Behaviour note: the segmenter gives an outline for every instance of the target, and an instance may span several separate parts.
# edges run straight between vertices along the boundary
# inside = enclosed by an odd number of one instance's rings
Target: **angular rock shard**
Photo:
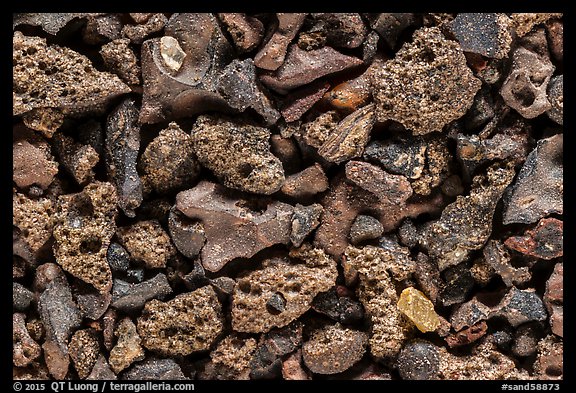
[[[439,219],[422,227],[420,243],[427,250],[429,255],[438,262],[438,267],[442,270],[466,260],[472,250],[480,249],[488,239],[492,230],[492,220],[497,203],[505,190],[512,180],[515,174],[514,168],[508,167],[500,168],[495,164],[487,169],[487,174],[474,177],[470,194],[466,196],[458,196],[456,201],[446,207]]]
[[[238,51],[241,53],[249,52],[255,49],[260,43],[263,37],[264,27],[260,20],[242,13],[220,13],[216,15],[225,25]]]
[[[408,287],[402,291],[397,304],[398,309],[412,321],[421,332],[427,332],[436,330],[440,324],[440,321],[432,303],[422,292],[412,287]]]
[[[277,201],[273,201],[263,198],[252,198],[248,200],[243,199],[241,195],[235,195],[223,186],[206,181],[202,181],[192,189],[179,193],[176,198],[176,208],[188,217],[202,222],[207,241],[200,253],[204,268],[213,272],[220,270],[226,263],[235,258],[249,258],[264,248],[277,244],[288,244],[290,240],[290,231],[293,206]]]
[[[515,250],[524,254],[547,260],[563,256],[563,221],[553,218],[546,218],[540,220],[534,229],[526,231],[525,236],[516,236],[510,237],[503,243],[509,248]]]
[[[166,296],[172,293],[172,289],[170,286],[166,277],[162,272],[150,279],[137,284],[131,284],[115,278],[112,290],[112,307],[125,312],[131,312],[140,310],[144,306],[146,302],[152,299],[158,299],[162,300]]]
[[[483,250],[485,262],[493,269],[496,274],[500,275],[504,283],[508,287],[524,284],[531,279],[531,274],[528,267],[524,266],[516,268],[510,263],[510,257],[501,242],[493,240],[489,240]]]
[[[107,121],[105,151],[106,164],[108,175],[115,184],[118,197],[118,205],[128,217],[135,217],[134,209],[138,207],[142,201],[142,187],[139,175],[136,169],[138,152],[140,147],[140,128],[137,122],[138,116],[138,110],[133,99],[126,99],[109,115]]]
[[[481,82],[474,77],[458,44],[452,41],[446,40],[439,29],[435,28],[421,28],[414,33],[412,43],[407,43],[399,50],[394,59],[386,62],[372,74],[372,83],[378,121],[394,120],[400,122],[416,136],[434,131],[441,131],[444,125],[463,116],[472,104],[474,96],[481,86]]]
[[[450,29],[460,44],[463,51],[475,53],[486,57],[499,59],[507,57],[512,41],[512,37],[510,31],[511,20],[505,14],[489,13],[459,13],[453,21],[448,24]]]
[[[514,223],[531,224],[552,213],[563,214],[563,133],[539,141],[535,149],[529,154],[512,187],[504,199],[503,221],[505,225]]]
[[[264,69],[273,71],[277,69],[284,63],[287,49],[289,44],[294,38],[305,20],[306,14],[300,13],[278,13],[276,15],[278,22],[278,27],[274,33],[259,52],[255,55],[255,63],[257,67]]]

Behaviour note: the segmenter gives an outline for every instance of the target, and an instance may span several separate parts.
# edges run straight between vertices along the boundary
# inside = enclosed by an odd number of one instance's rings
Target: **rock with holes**
[[[263,268],[238,278],[232,297],[232,327],[235,331],[256,333],[261,332],[267,332],[274,327],[284,327],[309,309],[315,296],[319,293],[327,290],[335,284],[337,273],[335,261],[321,250],[306,244],[301,247],[291,251],[289,255],[296,263],[292,263],[284,259],[273,259],[265,261]]]
[[[13,323],[12,327],[13,335],[13,365],[17,367],[24,367],[30,364],[40,356],[41,352],[41,347],[30,335],[26,327],[25,320],[25,314],[19,313],[13,313]]]
[[[536,378],[543,380],[562,380],[564,376],[563,371],[564,369],[563,342],[552,335],[548,335],[544,339],[540,340],[537,346],[538,350],[536,361],[534,363],[534,370]]]
[[[99,52],[108,70],[115,73],[126,83],[130,85],[138,85],[140,81],[141,70],[136,56],[129,46],[130,40],[126,38],[119,39],[116,39],[107,44],[103,45]]]
[[[229,335],[218,343],[217,347],[210,353],[210,360],[201,374],[198,379],[213,380],[249,380],[250,368],[250,362],[256,349],[257,344],[254,338],[243,339],[235,335]]]
[[[443,270],[466,260],[472,250],[480,249],[488,239],[492,230],[492,220],[496,206],[506,188],[511,182],[515,174],[514,168],[509,166],[500,168],[496,164],[487,169],[487,173],[474,177],[470,194],[466,196],[458,196],[456,200],[444,209],[439,219],[425,225],[422,229],[420,243],[428,252],[431,257],[437,261],[439,268]]]
[[[551,109],[552,107],[547,96],[547,88],[555,67],[547,57],[543,57],[523,47],[518,47],[514,52],[512,56],[513,61],[510,73],[504,82],[501,88],[500,93],[507,105],[514,109],[526,119],[532,119]]]
[[[410,274],[414,272],[415,264],[411,259],[407,248],[401,247],[397,243],[390,241],[382,247],[366,246],[360,249],[350,246],[346,249],[344,256],[347,264],[358,271],[360,282],[357,292],[359,298],[365,309],[366,315],[371,323],[369,342],[371,354],[377,358],[393,357],[397,355],[410,335],[413,327],[409,321],[405,318],[397,307],[398,299],[394,282],[408,278]]]
[[[53,138],[54,143],[54,147],[59,157],[61,163],[64,167],[73,177],[76,182],[81,185],[85,185],[94,178],[94,166],[99,162],[99,156],[92,146],[78,143],[72,138],[61,133],[57,133]]]
[[[55,240],[53,249],[56,260],[67,272],[93,286],[102,293],[109,291],[112,284],[110,267],[107,261],[107,250],[116,228],[115,220],[116,212],[116,194],[115,189],[110,183],[95,181],[86,186],[82,192],[74,194],[61,195],[58,199],[53,235]]]
[[[135,214],[134,209],[140,206],[143,198],[141,181],[136,167],[138,154],[140,146],[140,127],[138,123],[138,110],[133,99],[128,98],[121,102],[108,116],[106,126],[105,153],[105,159],[108,176],[115,183],[118,200],[118,205],[127,216],[133,218]]]
[[[118,228],[117,233],[119,239],[122,244],[130,254],[133,259],[143,262],[149,269],[165,267],[169,259],[175,255],[176,251],[171,241],[169,236],[157,220],[147,220],[138,222],[130,226]]]
[[[501,242],[494,240],[489,240],[483,250],[484,260],[496,274],[500,275],[505,285],[508,287],[515,285],[521,285],[527,283],[531,278],[531,274],[528,267],[524,266],[516,268],[512,265],[510,256]]]
[[[395,58],[384,63],[372,75],[372,83],[377,121],[394,120],[400,122],[416,136],[434,131],[441,131],[444,125],[463,116],[472,105],[474,96],[481,86],[480,80],[476,79],[468,67],[460,46],[455,42],[445,39],[439,28],[420,28],[415,32],[411,43],[406,43],[396,54]]]
[[[551,137],[539,140],[536,147],[528,156],[513,185],[504,198],[503,222],[505,225],[514,223],[531,224],[546,216],[554,213],[563,214],[563,134],[558,134]]]
[[[303,360],[306,365],[313,373],[324,374],[335,374],[347,370],[360,360],[364,354],[368,341],[368,337],[366,333],[348,328],[343,328],[340,324],[336,324],[314,331],[309,340],[304,343],[302,347],[302,354]]]
[[[553,18],[558,18],[562,17],[562,13],[526,13],[515,13],[511,14],[511,17],[516,33],[519,37],[523,37],[528,33],[533,30],[534,27],[547,21]]]
[[[54,214],[56,209],[54,201],[49,198],[38,198],[32,199],[23,194],[15,192],[12,199],[12,207],[13,225],[19,229],[20,234],[19,246],[13,246],[14,254],[28,261],[28,263],[33,264],[36,257],[47,244],[52,234],[54,223]]]
[[[218,271],[232,259],[241,257],[248,258],[265,248],[277,244],[288,244],[290,240],[290,232],[293,208],[288,204],[263,197],[249,197],[232,192],[228,189],[220,185],[206,181],[202,181],[196,187],[178,194],[176,198],[176,209],[192,220],[199,220],[203,225],[206,242],[200,253],[203,265],[208,271]]]
[[[16,30],[13,37],[13,82],[14,86],[13,101],[13,114],[25,116],[33,111],[38,115],[43,112],[54,112],[68,116],[74,116],[103,111],[111,99],[131,91],[118,77],[108,73],[97,71],[88,58],[70,49],[54,45],[48,46],[44,38],[26,36]],[[62,123],[63,117],[49,128],[37,127],[32,128],[43,130],[49,137]]]
[[[225,186],[244,191],[260,194],[272,194],[280,189],[285,179],[283,167],[279,159],[270,152],[270,131],[244,121],[239,121],[226,118],[204,115],[197,118],[192,133],[192,139],[194,150],[201,164],[215,173]]]
[[[208,350],[223,330],[224,323],[222,307],[213,288],[208,285],[192,292],[180,294],[170,301],[164,302],[153,300],[147,303],[137,323],[137,331],[141,338],[143,346],[147,349],[165,356],[186,356],[196,352]]]

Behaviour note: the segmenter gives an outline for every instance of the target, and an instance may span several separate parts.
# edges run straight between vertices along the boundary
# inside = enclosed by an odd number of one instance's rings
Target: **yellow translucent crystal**
[[[412,321],[421,332],[428,332],[436,330],[440,323],[439,318],[434,309],[433,303],[420,291],[412,287],[408,287],[402,291],[397,305],[398,309]]]

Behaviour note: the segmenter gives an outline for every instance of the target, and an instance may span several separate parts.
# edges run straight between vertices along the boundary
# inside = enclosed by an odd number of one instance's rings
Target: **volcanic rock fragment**
[[[467,345],[478,340],[486,334],[488,327],[485,321],[481,321],[481,322],[450,335],[445,338],[445,340],[451,349],[452,348],[464,345]]]
[[[34,299],[34,294],[28,289],[21,284],[13,281],[13,306],[14,310],[19,311],[25,311],[29,307],[31,303]]]
[[[100,112],[105,108],[109,101],[118,96],[130,92],[129,88],[117,77],[110,74],[97,71],[87,58],[69,49],[53,45],[48,47],[45,39],[37,37],[28,37],[16,31],[13,38],[13,81],[14,85],[13,102],[13,115],[20,115],[28,113],[33,110],[42,111],[53,111],[68,116],[82,115],[88,113]],[[61,123],[48,128],[43,131],[49,136],[59,127]]]
[[[288,380],[311,380],[311,373],[304,369],[303,365],[302,356],[301,350],[298,350],[293,353],[289,355],[285,359],[282,364],[282,375],[283,379]]]
[[[398,40],[402,32],[412,25],[416,20],[413,13],[379,13],[381,14],[370,15],[366,15],[372,29],[374,30],[381,36],[391,49],[396,49]]]
[[[562,13],[513,13],[511,16],[514,26],[516,30],[516,34],[520,37],[524,36],[532,30],[535,26],[543,23],[549,20],[549,19],[562,17]]]
[[[300,263],[292,263],[282,259],[273,259],[264,262],[263,268],[238,278],[232,298],[232,327],[235,331],[244,332],[267,332],[274,327],[282,327],[290,323],[309,309],[314,297],[319,293],[327,290],[335,284],[337,273],[335,261],[327,255],[321,249],[313,248],[309,244],[305,244],[299,248],[291,250],[289,256]],[[284,299],[285,303],[282,311],[274,310],[270,312],[268,302],[274,296],[280,296]]]
[[[123,246],[117,243],[113,242],[109,246],[107,252],[107,260],[110,267],[113,272],[125,272],[128,270],[130,261],[130,256]]]
[[[229,106],[242,112],[249,108],[251,108],[262,116],[267,125],[274,125],[280,117],[280,113],[275,108],[272,101],[267,94],[257,79],[256,68],[252,59],[246,59],[242,61],[235,59],[225,67],[219,77],[216,89],[221,96],[225,99]]]
[[[526,283],[530,280],[531,274],[528,267],[525,266],[517,268],[513,267],[510,261],[510,257],[501,242],[493,240],[489,240],[484,248],[483,253],[485,261],[493,270],[496,274],[500,275],[505,285],[509,287]]]
[[[225,186],[239,190],[261,194],[272,194],[280,189],[285,179],[282,165],[279,159],[270,153],[270,130],[240,121],[203,115],[198,118],[193,129],[192,138],[194,149],[199,161],[218,176]]]
[[[103,44],[109,41],[120,39],[123,25],[120,15],[108,13],[106,14],[87,15],[87,20],[82,33],[82,37],[85,42],[92,45],[96,45]]]
[[[152,299],[162,299],[173,292],[165,275],[159,272],[157,275],[150,279],[137,284],[131,284],[116,278],[112,289],[112,307],[125,312],[129,312],[139,310],[144,306],[146,302]]]
[[[543,57],[522,47],[518,47],[514,52],[512,56],[513,61],[510,73],[502,86],[500,93],[507,105],[514,109],[526,119],[532,119],[551,109],[552,105],[548,99],[546,90],[555,68],[548,58]]]
[[[426,224],[422,230],[421,244],[437,262],[441,271],[465,260],[471,251],[482,247],[489,237],[492,229],[492,219],[496,205],[502,194],[512,180],[515,173],[513,168],[493,166],[488,169],[487,174],[474,177],[471,191],[468,196],[458,196],[456,201],[445,208],[440,218],[430,224]]]
[[[563,21],[560,19],[551,19],[546,22],[546,27],[549,47],[551,55],[559,62],[563,62],[563,45],[564,41],[563,36]]]
[[[133,259],[144,262],[149,269],[165,267],[168,260],[175,255],[176,251],[169,237],[157,220],[147,220],[138,222],[130,226],[118,228],[117,235],[119,239]]]
[[[41,355],[41,349],[37,342],[33,340],[26,328],[25,319],[25,315],[21,313],[13,313],[13,319],[12,332],[13,338],[13,364],[17,367],[24,367],[30,364]]]
[[[536,148],[529,154],[513,186],[504,198],[503,224],[519,223],[528,224],[533,223],[546,216],[553,213],[563,214],[563,165],[562,161],[563,151],[563,133],[538,141]]]
[[[165,356],[186,356],[195,352],[208,350],[222,331],[224,323],[221,304],[211,286],[205,286],[195,291],[178,295],[173,299],[167,302],[162,302],[158,300],[152,300],[146,304],[142,314],[138,319],[137,327],[138,333],[142,339],[142,343],[145,348]]]
[[[53,137],[54,147],[59,157],[60,162],[73,177],[76,182],[80,185],[84,185],[91,181],[94,177],[93,167],[99,162],[99,156],[92,146],[81,144],[74,141],[74,139],[59,132]]]
[[[134,209],[142,203],[142,185],[136,168],[138,152],[140,147],[140,128],[138,124],[138,110],[133,99],[126,99],[108,116],[106,132],[105,154],[108,176],[115,184],[118,197],[118,205],[128,217],[135,217]]]
[[[96,321],[105,313],[109,306],[112,298],[111,294],[108,292],[101,293],[93,288],[92,286],[78,280],[79,281],[74,282],[73,289],[73,294],[79,309],[83,318],[88,318]]]
[[[361,249],[350,246],[346,249],[345,256],[347,262],[358,271],[360,278],[360,284],[357,291],[358,296],[364,307],[371,324],[369,342],[371,354],[377,358],[392,357],[398,354],[413,328],[397,308],[398,296],[393,282],[408,278],[415,268],[414,263],[411,259],[407,248],[402,247],[392,241],[384,247],[380,248],[372,246],[366,246]]]
[[[359,47],[362,43],[367,32],[367,29],[360,15],[356,13],[312,13],[308,22],[313,25],[300,34],[298,44],[301,48],[309,50],[308,47],[318,47],[326,45],[333,47],[346,48],[350,49]],[[311,40],[316,41],[320,41],[324,45],[316,45],[307,42]]]
[[[281,94],[284,94],[297,87],[305,85],[319,78],[356,67],[362,64],[362,60],[355,57],[345,55],[329,47],[325,47],[309,51],[302,50],[294,44],[289,47],[284,63],[274,72],[269,71],[261,74],[260,79],[264,85]]]
[[[415,135],[420,135],[435,131],[441,131],[444,125],[463,116],[472,104],[474,96],[481,86],[481,82],[473,76],[466,64],[466,60],[458,44],[445,39],[439,28],[421,28],[414,33],[412,43],[406,43],[396,54],[395,58],[386,62],[372,74],[372,83],[377,121],[394,120],[400,122]]]
[[[300,247],[305,239],[320,223],[320,216],[322,215],[323,209],[320,204],[313,204],[309,206],[304,206],[300,204],[296,204],[293,211],[291,226],[290,240],[295,247]]]
[[[145,38],[152,34],[160,31],[164,28],[168,21],[165,15],[161,13],[155,13],[147,19],[140,24],[134,25],[128,24],[123,26],[122,31],[122,35],[130,39],[131,42],[135,44],[142,44]]]
[[[335,374],[347,370],[362,358],[368,341],[366,333],[348,328],[344,328],[338,324],[334,325],[330,325],[325,328],[317,330],[313,333],[309,340],[304,343],[302,347],[302,354],[303,360],[306,365],[312,372],[322,374]]]
[[[165,63],[163,54],[171,59],[182,58],[174,44],[162,52],[161,38],[155,38],[145,41],[142,46],[141,62],[144,85],[142,107],[139,118],[140,123],[156,123],[167,120],[190,116],[210,110],[225,110],[229,108],[225,101],[216,91],[216,86],[220,73],[233,59],[233,49],[223,34],[216,19],[212,14],[204,13],[195,14],[185,13],[172,14],[164,30],[165,36],[174,38],[185,55],[176,71]]]
[[[255,338],[242,339],[234,335],[230,335],[220,341],[218,345],[210,354],[210,361],[201,375],[199,379],[220,380],[249,380],[250,366],[250,362],[256,349],[257,344]]]
[[[302,88],[295,90],[289,94],[283,103],[281,110],[281,113],[286,122],[292,122],[300,119],[304,113],[305,113],[317,102],[322,98],[325,93],[329,90],[330,86],[327,82],[317,81],[304,86]]]
[[[113,372],[110,367],[105,357],[101,354],[99,354],[95,364],[94,365],[90,374],[86,378],[86,380],[116,380],[117,376]]]
[[[94,331],[87,329],[83,329],[75,332],[70,341],[68,348],[70,355],[79,378],[84,379],[88,376],[96,363],[99,352],[99,344]]]
[[[435,380],[440,379],[440,358],[437,346],[423,340],[414,340],[405,345],[400,352],[396,362],[396,366],[402,379],[411,380]]]
[[[364,316],[364,311],[362,305],[357,301],[345,295],[340,295],[335,287],[329,290],[329,291],[321,293],[316,296],[312,305],[312,309],[331,318],[332,319],[343,324],[350,324],[361,320]]]
[[[264,29],[262,22],[256,18],[242,13],[218,13],[217,16],[223,22],[235,45],[239,53],[243,53],[250,52],[256,48],[260,43],[263,37]]]
[[[19,26],[24,25],[39,26],[46,32],[50,34],[55,35],[70,22],[76,18],[80,19],[88,17],[90,15],[96,15],[98,14],[82,13],[43,13],[15,13],[13,16],[13,29]]]
[[[331,162],[340,163],[362,155],[364,148],[368,142],[372,128],[376,120],[374,110],[374,105],[370,104],[361,108],[349,115],[340,122],[331,135],[327,138],[319,149],[318,152],[323,158]]]
[[[256,55],[254,59],[256,66],[260,68],[273,71],[277,69],[284,63],[287,49],[289,44],[293,40],[305,19],[306,15],[302,13],[277,13],[278,27],[274,33],[259,52]]]
[[[150,357],[142,361],[137,363],[122,375],[121,379],[126,380],[186,380],[188,379],[183,373],[179,365],[172,359],[158,359],[154,357]]]
[[[356,245],[364,241],[379,238],[382,234],[384,229],[381,223],[375,218],[371,216],[367,215],[358,215],[352,224],[349,235],[351,243],[354,245]]]
[[[467,298],[475,283],[469,268],[465,262],[457,265],[446,268],[442,273],[444,281],[437,299],[442,305],[446,307],[464,302]]]
[[[512,37],[510,31],[511,20],[505,14],[489,13],[459,13],[453,21],[448,24],[450,29],[460,44],[463,51],[475,53],[486,57],[499,59],[507,57],[512,41]]]
[[[511,325],[515,327],[527,322],[534,321],[544,321],[547,317],[546,310],[541,298],[535,293],[533,289],[522,290],[512,287],[506,294],[498,304],[493,307],[489,307],[480,301],[478,296],[467,302],[461,304],[451,315],[450,321],[455,330],[458,331],[465,327],[469,327],[481,321],[494,317],[501,317],[506,319]]]
[[[46,190],[52,182],[55,176],[58,172],[58,165],[51,153],[50,147],[47,142],[27,129],[23,132],[19,132],[15,129],[13,133],[13,144],[12,148],[13,158],[13,169],[12,178],[14,182],[19,188],[24,189],[31,186],[39,186],[42,190]]]
[[[328,180],[321,166],[317,162],[314,165],[287,177],[281,189],[281,192],[286,195],[299,200],[309,198],[328,189]]]
[[[549,83],[547,89],[548,99],[551,104],[551,108],[546,112],[549,117],[558,124],[563,125],[563,75],[559,75],[552,78]]]
[[[559,380],[563,379],[564,362],[563,349],[563,341],[560,341],[552,335],[548,335],[538,343],[538,352],[536,360],[534,363],[534,374],[538,379],[547,380]]]
[[[277,244],[288,244],[290,240],[290,234],[291,220],[293,209],[290,205],[277,201],[272,202],[266,199],[239,199],[223,186],[202,180],[196,187],[178,194],[176,198],[176,208],[188,217],[194,220],[200,220],[204,227],[204,232],[207,240],[200,253],[204,268],[210,271],[218,271],[230,260],[240,257],[249,258],[264,248]]]
[[[515,250],[524,254],[547,260],[563,256],[563,222],[554,218],[545,218],[540,220],[535,228],[531,230],[527,230],[524,236],[514,236],[507,239],[504,243],[508,248]]]
[[[133,362],[143,360],[145,356],[144,350],[141,346],[141,339],[137,332],[136,327],[132,321],[128,318],[124,318],[119,324],[114,333],[118,340],[116,344],[110,351],[109,362],[112,369],[116,374],[129,367]]]
[[[105,45],[103,45],[99,52],[107,68],[112,72],[116,73],[123,81],[129,85],[137,85],[140,83],[141,75],[141,70],[136,56],[129,46],[130,40],[125,38],[121,39],[116,39]]]
[[[195,258],[200,252],[206,241],[206,237],[203,224],[197,221],[190,220],[180,212],[177,208],[173,207],[170,211],[168,219],[168,227],[171,238],[178,251],[188,258]]]
[[[39,313],[46,331],[46,338],[42,347],[44,354],[44,359],[52,376],[59,380],[64,379],[68,371],[69,362],[68,339],[74,330],[80,326],[81,320],[80,313],[72,298],[72,294],[66,279],[63,275],[50,281],[40,296],[38,302],[38,307]]]
[[[563,337],[563,263],[557,263],[552,274],[546,283],[546,291],[543,300],[550,317],[550,323],[552,332],[558,336]]]
[[[108,291],[111,286],[111,272],[106,257],[108,246],[115,230],[116,200],[116,194],[114,188],[110,183],[102,182],[92,182],[79,193],[59,196],[57,210],[54,218],[55,222],[53,233],[55,240],[53,249],[57,262],[67,271],[78,278],[92,285],[102,293]]]
[[[151,188],[160,194],[176,192],[186,188],[193,184],[200,172],[200,167],[193,152],[193,146],[191,137],[183,131],[180,128],[176,123],[172,122],[147,146],[138,163],[138,168],[142,174],[141,178],[145,189]]]

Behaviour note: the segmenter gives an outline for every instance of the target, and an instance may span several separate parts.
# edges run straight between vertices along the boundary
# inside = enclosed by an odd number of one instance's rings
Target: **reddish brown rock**
[[[560,337],[563,337],[563,263],[557,263],[552,274],[546,284],[546,291],[544,295],[544,303],[548,312],[550,315],[550,323],[552,332]]]
[[[256,66],[260,68],[273,71],[279,68],[284,62],[288,45],[293,40],[305,19],[306,14],[300,13],[277,13],[278,26],[276,30],[265,45],[256,55],[254,59]]]
[[[450,347],[452,348],[472,343],[476,341],[485,335],[488,327],[485,321],[481,321],[481,322],[445,337],[445,340]]]
[[[289,47],[284,63],[274,72],[266,72],[261,75],[260,80],[268,87],[280,93],[284,93],[295,88],[309,83],[319,78],[356,67],[362,64],[362,60],[355,57],[344,55],[329,47],[325,47],[309,51],[304,51],[294,44]]]
[[[86,378],[86,380],[116,380],[117,378],[111,369],[105,357],[101,354],[99,354],[96,362],[93,367],[91,372]]]
[[[210,360],[198,379],[213,380],[249,380],[250,368],[250,364],[257,346],[255,338],[242,339],[234,335],[229,335],[218,343],[217,347],[210,353]]]
[[[176,41],[171,50],[165,48],[164,55],[170,59],[174,58],[174,53],[185,53],[184,58],[178,63],[180,67],[176,72],[167,64],[162,55],[161,38],[153,38],[143,43],[141,57],[143,84],[143,103],[139,118],[140,123],[154,123],[189,116],[211,110],[230,110],[224,99],[216,92],[216,84],[220,73],[233,59],[233,49],[222,32],[217,20],[211,13],[179,13],[172,15],[164,30],[165,35],[171,37]]]
[[[105,313],[102,318],[102,323],[101,321],[102,329],[103,343],[105,348],[109,351],[112,349],[114,342],[114,331],[116,323],[117,317],[117,313],[115,309],[109,308]]]
[[[547,35],[550,52],[558,62],[563,62],[563,21],[559,19],[552,19],[546,22]]]
[[[99,15],[95,13],[19,13],[13,15],[13,29],[21,25],[39,26],[46,32],[50,34],[55,35],[71,21],[77,18],[82,19],[87,17],[90,15]]]
[[[137,17],[139,20],[137,25],[128,24],[123,26],[122,31],[122,35],[130,39],[131,42],[135,44],[141,44],[145,38],[154,33],[161,31],[165,26],[168,21],[165,15],[161,13],[156,13],[146,17]]]
[[[105,45],[103,45],[99,52],[103,59],[108,70],[115,73],[126,83],[130,85],[139,85],[141,78],[141,70],[138,63],[138,59],[135,54],[129,46],[130,40],[125,38],[123,39],[116,39]]]
[[[24,367],[30,364],[39,357],[41,353],[41,349],[37,342],[31,337],[26,327],[25,320],[25,315],[21,313],[13,313],[13,319],[12,332],[13,338],[13,364],[17,367]]]
[[[124,318],[119,323],[114,333],[118,340],[115,346],[110,350],[109,363],[113,371],[117,374],[130,366],[133,362],[143,360],[145,356],[144,350],[141,346],[141,339],[133,322],[128,318]]]
[[[19,229],[19,234],[15,240],[13,250],[14,254],[23,259],[30,266],[35,263],[35,259],[39,254],[43,248],[49,244],[48,242],[51,237],[54,224],[54,214],[56,209],[54,201],[49,198],[42,198],[32,199],[23,194],[17,192],[13,194],[12,205],[13,225]]]
[[[13,127],[13,144],[12,148],[13,156],[13,172],[12,177],[17,186],[21,188],[26,188],[33,185],[38,186],[44,190],[52,183],[54,177],[58,172],[58,165],[54,160],[50,147],[46,141],[38,135],[36,135],[30,130],[24,127]]]
[[[314,165],[287,177],[281,189],[282,193],[298,200],[307,199],[328,189],[328,180],[321,166],[317,162]]]
[[[298,350],[288,356],[282,363],[282,376],[284,380],[309,380],[313,378],[308,371],[303,367],[302,355],[301,350]]]
[[[207,241],[201,252],[201,257],[205,268],[210,271],[218,271],[230,260],[241,257],[248,258],[265,248],[279,243],[288,244],[290,240],[290,229],[293,206],[277,201],[272,202],[264,198],[253,198],[249,201],[239,198],[224,187],[214,183],[203,181],[193,188],[178,194],[176,198],[176,208],[188,217],[202,222]]]
[[[258,19],[242,13],[218,13],[217,16],[223,22],[233,41],[236,47],[240,53],[250,52],[258,46],[263,38],[264,28],[263,24]]]
[[[553,218],[545,218],[540,220],[535,228],[526,231],[524,236],[511,236],[503,243],[509,248],[527,255],[548,260],[563,256],[563,221]]]
[[[539,140],[535,149],[529,154],[512,187],[504,198],[503,224],[507,225],[513,223],[531,224],[553,213],[563,214],[563,134],[558,134],[551,137]]]
[[[298,171],[301,167],[302,160],[300,155],[300,151],[294,139],[289,137],[283,137],[282,135],[274,134],[270,136],[270,150],[282,163],[285,173],[293,173]]]
[[[330,87],[329,83],[321,81],[317,81],[305,86],[290,93],[284,101],[282,107],[281,112],[286,122],[290,122],[298,120],[317,102],[320,100]]]

